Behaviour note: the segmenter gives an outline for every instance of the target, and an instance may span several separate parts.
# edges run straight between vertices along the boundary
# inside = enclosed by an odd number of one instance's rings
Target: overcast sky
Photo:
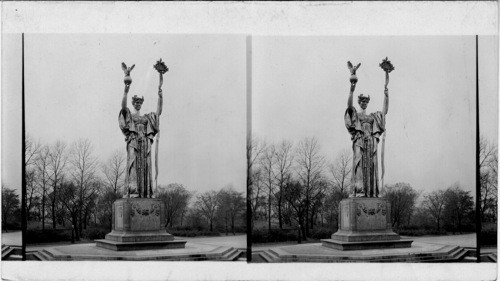
[[[385,183],[407,182],[419,190],[427,191],[444,188],[458,181],[466,190],[474,190],[475,116],[475,40],[474,36],[394,37],[275,37],[254,36],[252,40],[252,122],[254,135],[273,143],[285,138],[296,143],[305,137],[317,137],[327,159],[331,162],[342,149],[350,149],[351,142],[343,121],[349,87],[347,61],[363,63],[358,71],[359,80],[355,95],[362,93],[372,96],[367,112],[382,110],[384,73],[378,65],[387,55],[396,68],[390,75],[389,93],[390,105],[387,122]],[[123,92],[123,73],[119,63],[137,64],[132,73],[133,82],[128,100],[135,94],[144,95],[143,113],[156,110],[158,74],[151,66],[161,57],[170,68],[164,80],[164,109],[161,118],[160,164],[159,183],[178,182],[197,192],[231,185],[244,192],[246,164],[245,155],[246,112],[245,95],[245,36],[203,35],[46,35],[27,34],[26,39],[26,132],[45,143],[63,140],[69,144],[79,138],[89,138],[94,145],[96,156],[105,161],[115,149],[125,149],[124,138],[118,127],[117,117]],[[21,101],[21,35],[3,35],[2,132],[2,182],[11,187],[20,186],[21,170],[20,148],[21,134],[20,115]],[[481,131],[489,140],[497,142],[498,130],[497,42],[494,37],[481,36],[479,41],[480,51]]]
[[[344,117],[350,85],[349,81],[350,73],[347,67],[348,59],[354,64],[362,63],[357,73],[359,81],[356,88],[354,103],[358,110],[357,97],[360,93],[371,96],[367,112],[382,111],[385,72],[378,65],[386,55],[396,68],[390,75],[389,91],[390,103],[386,122],[387,132],[385,150],[385,184],[408,182],[415,188],[426,192],[447,187],[458,181],[464,189],[474,191],[475,185],[475,36],[397,37],[272,37],[253,37],[253,98],[253,135],[275,143],[285,138],[296,144],[305,137],[316,137],[328,161],[333,161],[340,151],[351,148],[351,140],[344,123]],[[497,43],[494,37],[480,37],[480,54],[481,131],[489,139],[496,142],[498,133]]]
[[[136,94],[145,98],[141,114],[156,111],[159,76],[153,65],[161,57],[170,69],[164,76],[163,92],[164,100],[160,124],[161,135],[159,153],[159,184],[182,183],[190,190],[201,192],[230,185],[242,193],[246,188],[246,48],[244,36],[225,35],[71,35],[26,34],[25,38],[26,120],[26,132],[45,144],[51,144],[60,139],[69,145],[78,138],[87,138],[93,143],[95,155],[105,162],[116,149],[125,152],[125,140],[118,126],[118,118],[124,86],[121,62],[135,66],[131,74],[133,80],[127,103],[131,109],[131,97]],[[2,137],[3,164],[3,183],[12,188],[20,186],[21,94],[21,35],[9,35],[3,37]]]

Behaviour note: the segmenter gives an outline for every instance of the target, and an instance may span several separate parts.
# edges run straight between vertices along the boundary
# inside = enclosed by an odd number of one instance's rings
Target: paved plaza
[[[369,250],[349,251],[351,256],[356,256],[360,258],[366,258],[386,255],[390,252],[400,255],[415,254],[427,252],[449,252],[455,247],[472,248],[476,248],[476,234],[468,234],[441,236],[427,236],[417,237],[401,236],[405,239],[411,239],[414,241],[411,248],[403,249]],[[225,248],[232,248],[245,251],[246,247],[247,235],[234,235],[211,237],[176,237],[177,240],[186,240],[186,250],[169,250],[172,254],[176,251],[188,254],[196,252],[216,252],[221,251]],[[297,244],[293,242],[283,242],[285,243],[252,244],[252,253],[259,253],[271,250],[284,256],[295,255],[314,254],[318,259],[325,255],[340,257],[346,253],[321,246],[321,243],[309,243]],[[80,257],[87,255],[97,256],[106,250],[95,247],[94,242],[72,244],[69,242],[60,242],[58,243],[52,243],[31,245],[27,245],[27,251],[39,251],[51,249],[52,253],[60,255],[66,254],[70,251]],[[21,246],[21,231],[13,232],[3,233],[1,237],[2,244],[10,246]],[[131,251],[125,255],[125,259],[141,259],[142,257],[160,254],[159,250],[147,250],[143,251]],[[496,253],[496,247],[486,247],[482,248],[482,253]],[[111,254],[108,257],[113,260],[119,256]]]
[[[246,249],[246,234],[240,234],[238,235],[234,235],[211,237],[175,237],[176,240],[184,240],[190,243],[194,243],[199,244],[232,247],[240,249]],[[21,246],[21,231],[17,231],[13,232],[2,233],[1,238],[1,244],[12,246]],[[69,245],[71,242],[62,242],[58,243],[51,243],[31,245],[29,243],[27,246],[27,250],[36,250],[54,246]],[[94,244],[92,241],[85,244]]]
[[[65,242],[36,244],[28,244],[25,249],[29,252],[34,252],[38,259],[43,260],[150,260],[234,260],[241,256],[246,250],[246,235],[228,235],[230,236],[206,237],[175,237],[176,240],[182,240],[187,241],[185,248],[179,249],[174,249],[126,251],[113,251],[97,247],[95,242],[87,242],[83,243],[79,242],[72,244],[66,241]],[[21,246],[21,231],[16,232],[2,233],[2,245],[13,246]]]
[[[475,232],[470,234],[451,235],[441,236],[401,236],[402,239],[410,239],[414,241],[414,243],[423,243],[443,245],[450,245],[463,247],[472,248],[476,247],[476,236]],[[296,245],[296,242],[288,243],[277,243],[255,244],[252,245],[252,251],[263,251],[272,248],[283,246],[292,245]]]

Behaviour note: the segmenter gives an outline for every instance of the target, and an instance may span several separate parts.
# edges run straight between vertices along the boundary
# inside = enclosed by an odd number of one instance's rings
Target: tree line
[[[123,197],[126,163],[126,150],[116,150],[106,161],[100,161],[95,154],[92,143],[87,139],[80,139],[68,145],[63,141],[59,140],[51,144],[43,144],[28,135],[26,141],[26,156],[25,160],[26,174],[26,220],[39,222],[40,229],[73,228],[76,240],[80,239],[85,229],[96,226],[111,230],[112,205],[115,200]],[[180,227],[224,231],[241,232],[245,221],[245,213],[244,194],[235,190],[231,184],[222,188],[197,194],[187,189],[184,185],[176,183],[165,185],[159,184],[155,196],[165,202],[165,226],[171,229]],[[20,222],[19,196],[14,189],[2,185],[2,199],[3,229],[6,229],[8,223]]]
[[[268,143],[255,137],[247,146],[248,166],[249,203],[251,211],[251,229],[266,229],[270,232],[274,229],[284,230],[292,228],[299,228],[303,240],[310,236],[310,231],[317,227],[336,231],[338,224],[338,208],[341,200],[348,197],[351,186],[352,153],[349,149],[341,150],[331,162],[321,152],[321,148],[316,138],[305,138],[295,144],[287,140],[283,140],[277,143]],[[470,191],[466,191],[457,183],[426,194],[416,190],[408,183],[385,184],[381,191],[381,197],[386,197],[391,204],[391,214],[392,224],[395,229],[409,227],[427,229],[433,229],[438,232],[445,228],[451,231],[470,230],[470,225],[474,223],[474,201]],[[481,138],[481,200],[480,213],[483,221],[496,221],[497,199],[497,147]]]

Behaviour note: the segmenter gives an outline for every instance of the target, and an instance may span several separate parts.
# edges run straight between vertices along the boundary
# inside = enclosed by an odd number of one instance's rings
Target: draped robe
[[[141,197],[143,198],[152,197],[152,171],[151,150],[154,139],[159,130],[159,119],[156,113],[152,112],[141,116],[132,114],[128,108],[120,110],[118,121],[120,128],[125,137],[127,156],[127,162],[124,197]]]
[[[378,197],[379,192],[378,171],[378,164],[377,147],[381,136],[385,129],[385,117],[383,113],[379,111],[366,115],[359,115],[354,107],[348,107],[345,113],[345,124],[348,131],[351,135],[353,154],[351,177],[351,185],[352,187],[351,196]]]

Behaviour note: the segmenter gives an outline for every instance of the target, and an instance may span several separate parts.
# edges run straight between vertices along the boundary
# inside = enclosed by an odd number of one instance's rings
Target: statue
[[[155,135],[159,134],[159,120],[162,110],[162,94],[161,83],[158,92],[158,98],[157,111],[141,115],[140,110],[144,101],[144,97],[139,97],[135,94],[132,98],[133,112],[127,107],[127,97],[132,81],[130,74],[135,65],[129,68],[122,62],[122,68],[125,72],[125,76],[124,80],[125,86],[124,94],[122,99],[121,108],[119,115],[119,126],[122,132],[125,136],[127,155],[127,161],[125,187],[125,192],[124,197],[152,198],[153,193],[152,188],[152,172],[151,153],[153,140]],[[160,72],[160,78],[162,83],[162,76],[165,72]]]
[[[388,79],[388,71],[386,75],[387,80],[384,92],[384,102],[382,111],[378,111],[370,114],[366,114],[366,109],[370,100],[370,96],[365,96],[362,94],[358,96],[358,103],[361,109],[359,112],[353,107],[353,94],[358,80],[355,72],[359,68],[360,64],[355,67],[352,66],[351,62],[347,62],[351,73],[350,81],[351,85],[347,104],[347,108],[344,117],[346,127],[351,136],[353,153],[353,165],[351,179],[352,191],[350,196],[359,197],[378,197],[379,193],[378,172],[378,158],[377,149],[380,138],[385,131],[385,116],[388,111],[388,91],[387,87]],[[384,65],[388,65],[393,66],[386,60]]]

